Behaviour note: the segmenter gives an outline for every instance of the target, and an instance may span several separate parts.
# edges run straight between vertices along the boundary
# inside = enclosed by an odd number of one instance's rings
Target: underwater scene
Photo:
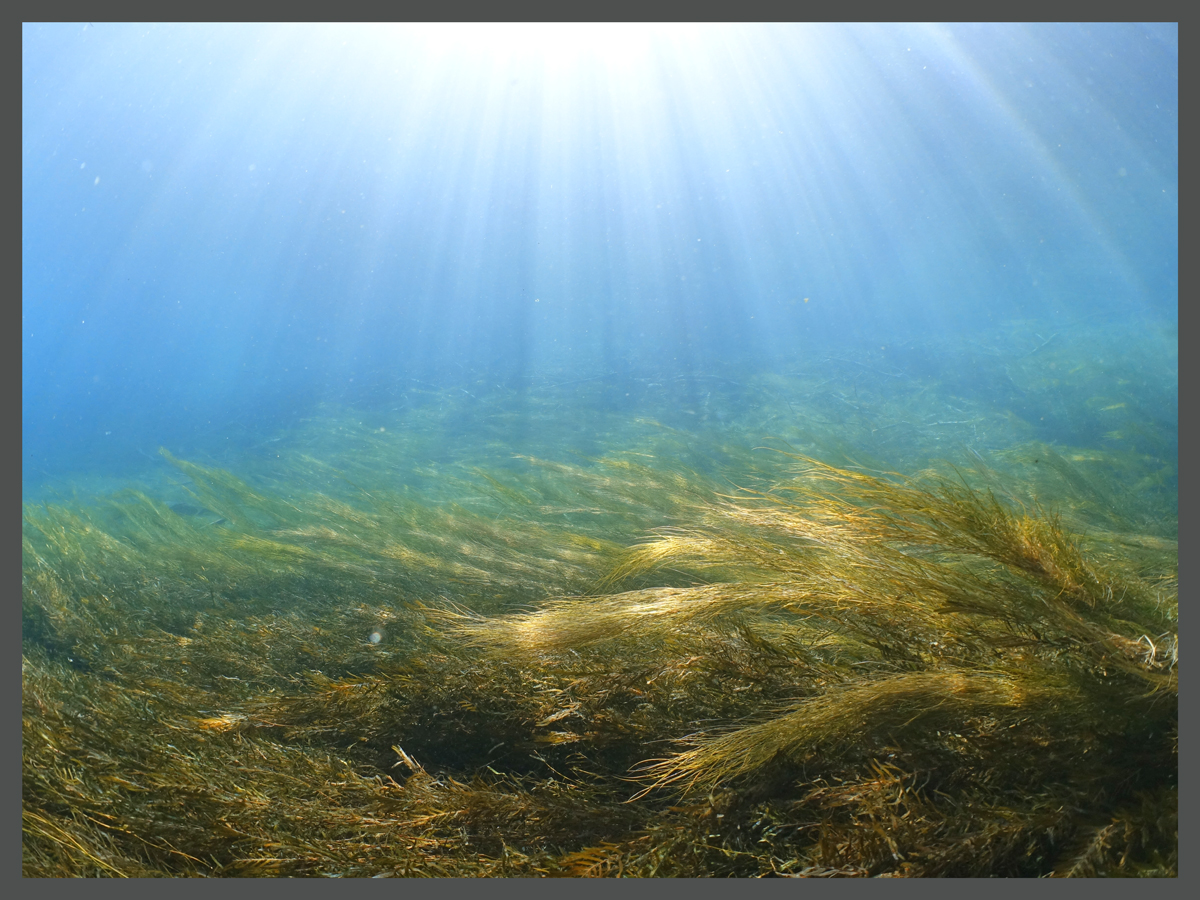
[[[22,26],[22,873],[28,877],[1177,877],[1178,870],[1178,30],[1176,24],[758,25],[247,25],[76,23]]]

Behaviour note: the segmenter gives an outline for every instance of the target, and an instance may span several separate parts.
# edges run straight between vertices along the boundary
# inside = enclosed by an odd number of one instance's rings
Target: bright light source
[[[438,56],[453,55],[476,59],[489,56],[493,61],[517,62],[540,59],[549,71],[570,68],[584,61],[593,61],[612,68],[622,68],[639,63],[647,58],[656,39],[673,41],[695,30],[695,26],[670,24],[588,23],[489,23],[483,24],[428,23],[395,26],[422,45],[428,54]]]

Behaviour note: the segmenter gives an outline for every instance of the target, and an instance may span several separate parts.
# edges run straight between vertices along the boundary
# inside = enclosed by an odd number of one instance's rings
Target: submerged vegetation
[[[559,411],[495,405],[483,418],[476,390],[405,408],[389,421],[327,413],[270,455],[228,467],[163,454],[160,481],[101,496],[25,504],[23,532],[23,873],[28,876],[280,875],[765,876],[1175,875],[1177,870],[1178,603],[1173,466],[1146,415],[1121,427],[1136,438],[1088,451],[1049,441],[1011,415],[980,407],[933,420],[945,397],[888,401],[887,378],[854,389],[804,379],[682,386],[658,420],[623,418],[618,408],[591,430],[608,438],[571,459],[552,453]],[[521,447],[502,437],[516,419],[544,425]],[[959,450],[933,441],[952,425]],[[835,421],[836,409],[856,402],[855,419]],[[602,379],[572,391],[610,390]],[[1020,390],[1039,403],[1030,375]]]

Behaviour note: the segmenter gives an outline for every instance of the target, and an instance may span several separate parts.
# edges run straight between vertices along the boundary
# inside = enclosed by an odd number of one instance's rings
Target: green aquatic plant
[[[1119,798],[1129,803],[1131,790],[1161,790],[1172,785],[1176,766],[1172,743],[1177,717],[1177,601],[1167,586],[1091,561],[1053,515],[1010,509],[991,493],[945,477],[921,481],[870,475],[797,458],[798,474],[770,491],[742,494],[710,507],[707,522],[692,529],[673,529],[634,549],[610,577],[611,584],[669,568],[701,579],[690,587],[643,588],[596,598],[553,601],[532,612],[497,619],[451,613],[450,621],[466,642],[508,659],[539,660],[592,647],[616,664],[649,648],[660,654],[695,654],[705,634],[752,630],[758,645],[792,668],[795,700],[747,713],[752,722],[687,734],[681,751],[641,766],[647,788],[681,787],[688,792],[727,789],[752,795],[787,772],[861,768],[900,758],[953,802],[986,786],[993,802],[1010,802],[1012,817],[1040,815],[1039,785],[1029,781],[1031,758],[1042,758],[1039,776],[1063,780],[1062,795],[1082,804],[1089,791],[1105,794],[1115,752],[1146,741],[1138,753],[1147,783],[1131,779]]]
[[[383,875],[736,876],[1173,874],[1177,869],[1177,553],[1169,514],[1154,516],[1161,461],[1121,450],[1085,451],[1025,440],[962,454],[958,469],[929,470],[920,427],[886,427],[893,419],[1001,434],[1001,415],[968,426],[943,424],[934,392],[871,409],[887,388],[844,380],[828,386],[816,377],[680,387],[651,418],[609,417],[607,441],[569,454],[559,397],[527,403],[522,417],[464,394],[431,395],[396,421],[327,412],[234,471],[166,454],[156,479],[116,494],[26,504],[23,523],[23,870],[26,875]],[[718,422],[709,394],[738,411],[709,432],[679,427],[680,417]],[[894,451],[914,477],[883,473],[871,460]],[[523,446],[505,432],[523,419],[538,423]]]

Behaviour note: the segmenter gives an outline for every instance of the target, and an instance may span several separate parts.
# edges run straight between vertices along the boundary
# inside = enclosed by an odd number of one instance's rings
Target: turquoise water
[[[858,876],[1177,875],[1178,865],[1178,434],[1177,29],[1176,25],[444,26],[137,25],[81,23],[23,26],[22,567],[23,873],[27,876]]]
[[[674,427],[716,426],[740,412],[739,384],[802,374],[821,402],[853,419],[855,390],[900,403],[936,382],[940,402],[960,401],[1012,415],[1049,444],[1146,451],[1174,466],[1177,425],[1177,29],[1172,25],[738,26],[573,28],[32,24],[23,27],[22,479],[27,499],[85,484],[102,490],[154,475],[159,449],[234,465],[328,408],[396,414],[446,392],[474,402],[454,420],[456,446],[495,441],[520,451],[556,402],[560,451],[605,444],[605,417],[674,414]],[[932,407],[905,426],[903,411],[876,410],[892,432],[971,417]],[[975,424],[958,444],[985,450],[998,441]]]

